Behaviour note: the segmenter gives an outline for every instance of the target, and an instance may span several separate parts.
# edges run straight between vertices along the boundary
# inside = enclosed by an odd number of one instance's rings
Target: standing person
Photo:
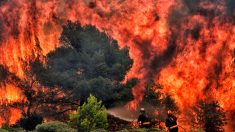
[[[166,126],[170,132],[178,132],[177,117],[173,115],[171,110],[168,110],[167,115],[168,116],[165,123],[166,125]]]
[[[138,123],[139,123],[141,128],[145,127],[145,123],[149,121],[148,120],[146,113],[145,114],[145,109],[143,108],[140,109],[140,114],[138,118]]]

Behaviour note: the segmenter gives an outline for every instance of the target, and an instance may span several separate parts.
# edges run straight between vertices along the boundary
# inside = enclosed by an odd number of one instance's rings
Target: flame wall
[[[24,74],[20,60],[22,59],[27,61],[31,55],[38,55],[34,45],[39,44],[44,55],[59,46],[59,37],[62,29],[62,25],[68,20],[75,21],[80,21],[82,25],[89,24],[96,26],[99,30],[104,31],[109,35],[118,41],[121,47],[128,46],[130,49],[130,55],[134,59],[134,63],[126,78],[136,77],[140,79],[140,83],[132,90],[135,97],[134,106],[136,102],[142,99],[142,95],[144,91],[144,85],[148,80],[153,79],[163,85],[165,91],[171,93],[176,100],[181,110],[193,105],[199,99],[218,100],[224,109],[230,111],[235,111],[235,73],[234,69],[235,65],[235,13],[233,0],[222,0],[218,1],[204,0],[47,0],[15,0],[1,2],[0,11],[0,47],[1,54],[0,59],[0,63],[9,67],[12,72],[23,78]],[[9,94],[4,93],[5,97]]]
[[[153,79],[163,85],[165,91],[172,94],[181,110],[183,111],[193,105],[199,99],[214,100],[218,100],[222,107],[227,111],[235,111],[235,57],[235,22],[234,17],[235,13],[234,2],[230,0],[213,1],[205,0],[134,0],[130,1],[126,0],[121,0],[117,1],[90,1],[90,10],[81,4],[79,13],[81,23],[92,24],[105,31],[111,36],[119,41],[120,46],[128,46],[130,49],[130,55],[134,60],[134,64],[131,70],[125,78],[137,77],[142,81],[132,90],[136,100],[130,104],[136,108],[136,103],[141,100],[144,89],[144,85],[148,80]],[[96,6],[91,5],[92,2],[96,2]],[[233,120],[232,115],[227,115]]]

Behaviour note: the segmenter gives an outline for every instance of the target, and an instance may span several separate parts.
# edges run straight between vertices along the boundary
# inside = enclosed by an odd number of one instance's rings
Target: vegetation
[[[73,97],[79,99],[81,104],[83,104],[89,95],[92,94],[100,100],[102,100],[105,106],[109,106],[113,101],[128,101],[134,98],[131,93],[131,88],[135,85],[135,81],[131,80],[126,83],[128,84],[122,84],[120,83],[124,78],[128,70],[131,68],[133,61],[129,56],[129,52],[128,48],[120,49],[116,41],[109,38],[105,33],[101,33],[95,28],[91,26],[87,26],[82,28],[79,23],[69,23],[65,26],[60,39],[63,46],[50,53],[46,56],[47,60],[46,65],[48,67],[44,67],[40,62],[35,61],[32,66],[32,70],[38,76],[36,76],[40,83],[48,87],[53,87],[57,86],[61,87],[64,91],[72,91]]]
[[[21,128],[9,127],[7,128],[0,128],[0,132],[24,132],[26,131]]]
[[[175,100],[170,96],[172,95],[162,93],[162,91],[160,91],[164,88],[161,85],[156,83],[152,80],[148,82],[145,87],[146,87],[145,89],[145,93],[143,99],[143,101],[147,102],[151,104],[160,108],[164,109],[165,111],[170,110],[174,112],[179,112],[178,109],[177,104],[176,106]]]
[[[37,132],[76,132],[76,130],[71,128],[72,127],[68,127],[70,126],[62,122],[56,121],[51,121],[53,122],[44,123],[40,125],[37,126],[36,129]]]
[[[163,87],[159,84],[157,84],[152,80],[148,82],[145,87],[146,87],[145,89],[145,93],[143,99],[143,101],[145,101],[155,106],[160,106],[162,102],[161,97],[164,94],[160,91],[162,88]]]
[[[35,113],[30,114],[32,115],[27,116],[23,116],[18,122],[20,126],[21,127],[27,131],[31,131],[34,130],[37,125],[42,123],[43,119],[41,116]]]
[[[161,130],[156,128],[152,129],[138,128],[136,129],[130,129],[126,132],[163,132]]]
[[[10,111],[12,108],[21,110],[23,116],[19,122],[15,125],[21,126],[24,128],[28,129],[25,125],[27,126],[28,119],[34,118],[36,114],[40,113],[41,116],[48,117],[55,117],[55,119],[66,119],[66,116],[62,114],[76,107],[73,107],[78,105],[78,103],[74,103],[79,99],[75,99],[71,97],[70,91],[64,91],[61,89],[54,87],[50,87],[46,88],[38,82],[39,81],[35,78],[35,74],[31,71],[30,67],[26,64],[25,71],[25,78],[21,79],[18,77],[13,73],[9,72],[8,68],[4,67],[0,65],[0,69],[2,75],[0,81],[1,81],[0,85],[5,85],[9,83],[20,89],[21,89],[22,96],[24,96],[27,100],[23,101],[15,102],[10,105],[1,104],[0,106],[1,118],[5,119],[7,125],[8,123],[9,125],[9,117]],[[63,107],[59,108],[60,105],[63,105]],[[30,123],[34,123],[30,121],[28,122]]]
[[[226,118],[225,111],[219,105],[217,101],[208,102],[204,101],[199,101],[195,107],[194,106],[195,117],[192,121],[194,126],[197,128],[202,128],[207,132],[220,132],[224,131],[223,127],[226,123]]]
[[[164,122],[166,118],[167,112],[169,110],[173,111],[175,113],[179,113],[179,109],[176,104],[174,99],[168,94],[164,94],[162,91],[163,87],[159,84],[155,83],[152,79],[152,81],[149,81],[146,85],[145,92],[143,97],[143,101],[148,103],[152,105],[158,112],[158,114],[156,115],[152,115],[148,117],[152,118],[156,118],[159,119],[159,120]]]
[[[26,101],[12,103],[11,105],[0,104],[0,108],[1,118],[6,121],[7,126],[10,123],[9,116],[11,108],[16,108],[22,110],[22,117],[16,125],[28,131],[34,130],[37,124],[37,131],[54,131],[61,130],[68,131],[73,130],[66,125],[60,122],[51,122],[38,125],[43,122],[41,116],[62,121],[68,119],[68,113],[76,109],[78,105],[77,113],[71,115],[70,118],[72,125],[76,125],[79,130],[86,131],[106,131],[108,124],[107,115],[105,107],[111,107],[114,102],[122,101],[126,102],[133,99],[132,93],[132,89],[137,83],[139,79],[133,78],[129,80],[125,83],[121,83],[134,61],[129,57],[129,51],[127,47],[120,49],[116,41],[109,38],[105,33],[101,33],[91,26],[81,27],[80,23],[69,23],[63,27],[63,31],[60,39],[62,46],[51,52],[45,56],[42,55],[38,40],[35,40],[37,53],[32,58],[30,62],[22,62],[25,74],[25,78],[20,78],[13,73],[11,73],[7,67],[0,65],[0,87],[9,83],[21,89],[23,95],[26,99]],[[199,101],[193,109],[194,113],[192,121],[193,125],[196,129],[190,131],[203,131],[200,127],[206,131],[213,131],[218,132],[223,131],[223,127],[226,123],[225,112],[216,101],[209,102],[203,101]],[[174,100],[170,95],[161,93],[162,86],[150,80],[146,85],[143,101],[147,102],[159,109],[158,119],[164,121],[167,109],[175,112],[179,112]],[[122,130],[125,131],[151,131],[143,129]],[[11,129],[12,132],[14,128],[9,128],[0,130],[2,131]],[[45,59],[45,65],[41,62]],[[88,96],[91,94],[95,96]],[[102,128],[97,130],[97,128]]]
[[[74,125],[76,125],[79,131],[89,131],[94,130],[98,128],[102,128],[106,129],[108,127],[108,123],[106,109],[103,105],[102,107],[102,102],[97,100],[94,96],[90,95],[90,96],[87,100],[82,106],[78,107],[77,113],[73,114],[70,115],[71,124]]]
[[[166,94],[162,101],[162,102],[164,105],[166,111],[169,110],[173,111],[174,112],[179,112],[179,111],[174,99],[170,96],[172,95]]]
[[[79,23],[69,23],[64,28],[63,32],[60,39],[63,46],[45,56],[42,56],[38,40],[35,40],[37,46],[35,50],[37,55],[32,57],[31,62],[21,62],[24,64],[25,78],[23,79],[18,78],[15,74],[9,72],[8,68],[0,65],[0,82],[4,85],[7,81],[20,88],[27,101],[18,102],[7,106],[2,105],[0,108],[3,117],[6,121],[11,108],[17,108],[22,110],[22,115],[24,115],[18,122],[18,126],[20,126],[26,130],[33,130],[38,123],[37,120],[30,121],[39,114],[47,118],[64,121],[68,118],[68,113],[76,109],[79,104],[80,106],[76,114],[70,117],[73,123],[80,129],[85,129],[107,128],[107,116],[104,111],[100,113],[88,112],[91,109],[98,110],[89,104],[89,101],[97,101],[96,105],[100,106],[101,109],[112,106],[113,102],[127,102],[133,99],[132,92],[132,88],[137,84],[138,80],[135,78],[130,79],[125,83],[121,83],[127,72],[132,67],[133,60],[129,58],[128,48],[119,49],[116,40],[111,40],[106,34],[98,32],[93,26],[86,26],[83,29]],[[145,93],[144,100],[153,105],[162,108],[170,102],[174,104],[174,101],[166,101],[162,99],[163,95],[160,91],[162,87],[152,81],[146,85],[147,89]],[[103,107],[97,100],[102,100]],[[98,98],[89,97],[89,95],[91,94]],[[88,116],[97,117],[93,120]],[[83,120],[80,123],[75,119]],[[46,60],[44,65],[41,60]],[[89,98],[87,103],[84,101]]]
[[[109,132],[107,130],[103,129],[97,129],[95,130],[90,131],[92,132]]]
[[[45,56],[42,55],[42,51],[38,40],[36,38],[35,56],[32,56],[29,62],[22,62],[25,74],[25,78],[22,79],[13,73],[9,72],[9,68],[0,65],[0,85],[10,84],[20,88],[24,97],[25,97],[26,101],[22,101],[16,102],[10,105],[0,105],[1,118],[3,118],[9,124],[9,119],[10,109],[14,108],[22,110],[22,115],[25,115],[24,118],[28,117],[35,113],[39,114],[47,118],[63,121],[68,119],[68,115],[72,110],[76,110],[78,105],[82,105],[89,96],[89,94],[93,94],[100,100],[102,100],[105,106],[110,107],[114,101],[128,101],[133,99],[131,88],[137,83],[136,79],[130,79],[126,84],[120,83],[124,78],[127,71],[131,68],[133,61],[129,56],[128,48],[119,49],[116,41],[109,38],[105,33],[101,33],[91,26],[89,26],[82,28],[79,23],[69,23],[64,28],[63,32],[61,35],[61,42],[63,46]],[[41,63],[44,59],[45,64]]]
[[[9,131],[5,129],[1,129],[0,127],[0,132],[7,132]]]

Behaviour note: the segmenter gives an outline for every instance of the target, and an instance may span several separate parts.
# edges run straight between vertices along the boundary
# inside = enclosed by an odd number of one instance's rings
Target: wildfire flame
[[[7,103],[5,102],[9,103],[14,102],[21,100],[20,93],[20,89],[12,85],[8,84],[5,86],[6,87],[1,89],[1,93],[0,94],[1,94],[0,99],[1,100],[0,104]]]
[[[33,55],[38,55],[35,46],[39,44],[44,55],[58,47],[59,47],[59,37],[62,30],[62,26],[68,20],[75,22],[78,21],[83,25],[90,24],[95,26],[101,31],[103,31],[118,41],[120,47],[128,46],[130,51],[130,56],[135,60],[132,68],[126,76],[126,80],[129,78],[136,77],[140,80],[139,84],[133,89],[133,94],[136,98],[131,104],[134,108],[142,98],[145,83],[151,79],[161,84],[164,88],[165,92],[171,93],[182,111],[195,103],[199,99],[218,100],[222,107],[227,111],[235,111],[235,73],[234,69],[235,65],[235,11],[230,7],[231,0],[211,1],[207,1],[200,0],[196,1],[178,0],[101,0],[52,0],[48,1],[40,0],[12,0],[0,2],[0,27],[2,30],[0,33],[0,63],[10,68],[10,71],[16,73],[19,77],[24,78],[24,72],[22,69],[21,59],[27,61]],[[20,92],[9,83],[5,89],[0,92],[1,97],[9,102],[20,99]],[[12,92],[6,92],[7,89]]]

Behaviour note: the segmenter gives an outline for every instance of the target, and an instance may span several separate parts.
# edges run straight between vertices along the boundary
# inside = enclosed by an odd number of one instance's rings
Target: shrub
[[[18,122],[21,127],[27,131],[31,130],[30,131],[34,130],[37,125],[42,123],[43,119],[41,116],[35,113],[30,114],[29,116],[25,116],[21,118]]]
[[[21,128],[7,127],[9,128],[0,128],[0,132],[26,132]]]
[[[8,130],[10,128],[9,124],[3,124],[0,130],[0,132],[6,130]]]
[[[70,115],[71,124],[74,125],[76,125],[79,131],[89,131],[94,130],[98,128],[102,128],[106,129],[108,127],[107,112],[105,107],[103,106],[101,101],[98,102],[96,98],[94,96],[90,95],[89,99],[88,97],[86,104],[85,102],[81,107],[78,107],[77,113],[73,114]]]
[[[8,132],[8,130],[2,129],[0,127],[0,132]]]
[[[164,132],[162,130],[155,128],[148,129],[142,128],[137,128],[133,129],[129,129],[128,131],[122,131],[125,132]],[[121,130],[120,132],[122,132]]]
[[[163,131],[157,128],[152,128],[147,131],[149,132],[161,132]]]
[[[103,129],[97,129],[95,130],[90,131],[92,132],[107,132],[107,130]]]
[[[68,127],[70,126],[62,122],[56,121],[51,121],[53,122],[44,123],[37,126],[36,129],[37,132],[76,132],[76,130],[71,128],[72,127]]]
[[[116,132],[130,132],[126,129],[122,130]]]
[[[147,132],[147,129],[143,128],[137,128],[133,129],[129,129],[129,132]]]

